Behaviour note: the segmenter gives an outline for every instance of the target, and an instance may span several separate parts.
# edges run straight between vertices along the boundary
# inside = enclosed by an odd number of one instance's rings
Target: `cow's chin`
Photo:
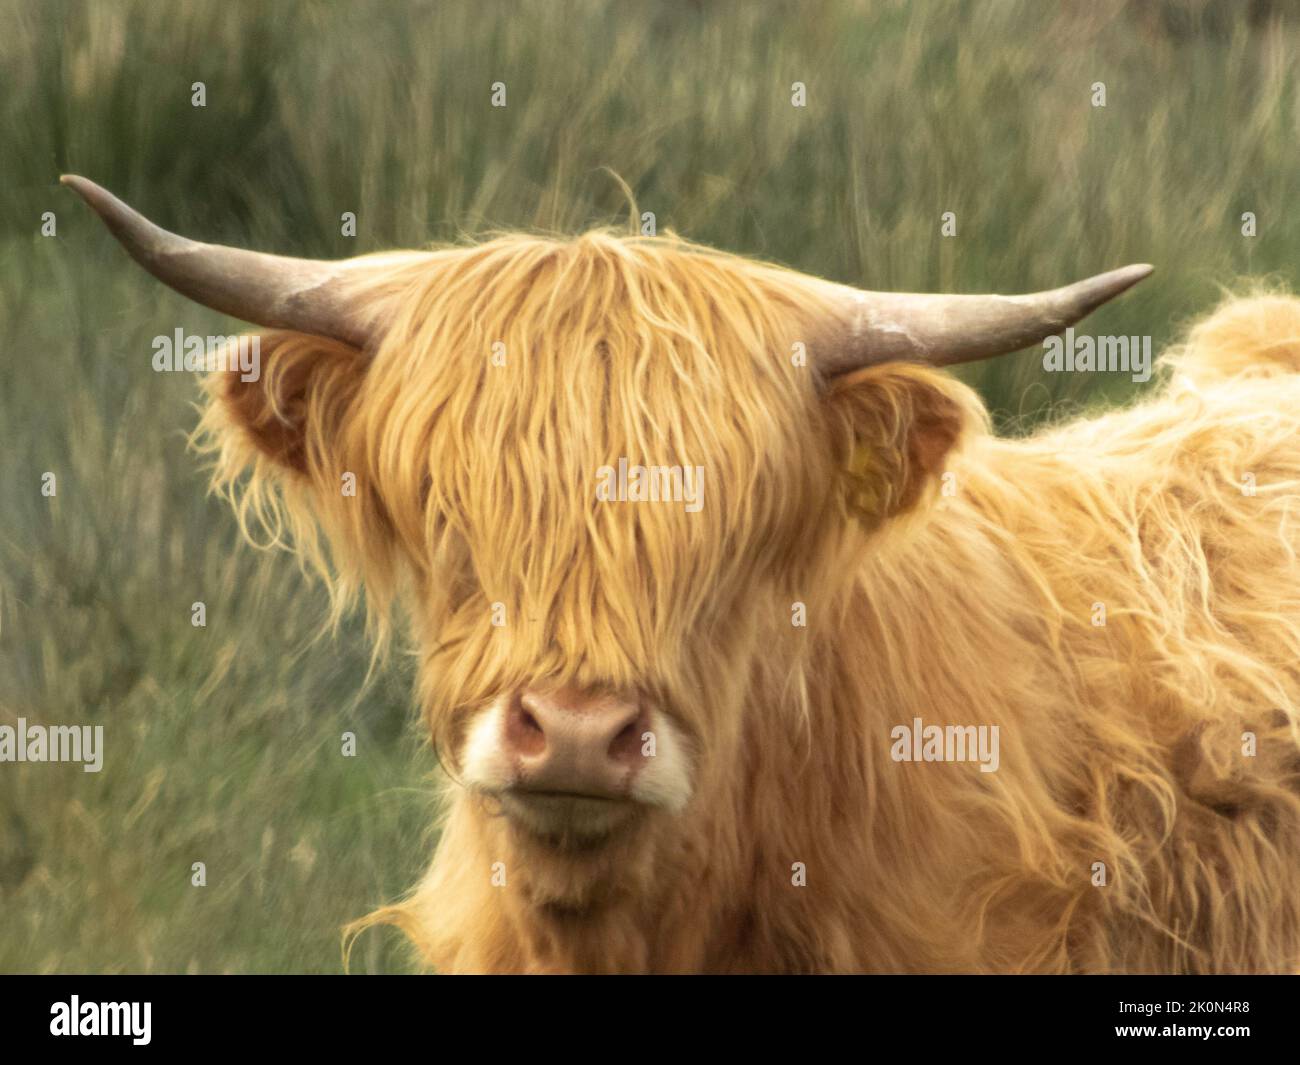
[[[496,795],[513,832],[525,837],[535,844],[561,851],[588,851],[601,848],[634,831],[647,812],[645,805],[630,799],[554,792],[508,789]]]
[[[480,810],[487,818],[483,827],[496,844],[491,853],[501,864],[515,896],[536,913],[564,920],[579,914],[589,916],[641,896],[654,881],[659,838],[675,824],[677,816],[657,805],[633,799],[557,793],[546,794],[511,787],[484,797]]]

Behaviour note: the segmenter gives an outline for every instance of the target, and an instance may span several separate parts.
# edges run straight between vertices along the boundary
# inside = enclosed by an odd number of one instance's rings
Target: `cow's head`
[[[590,899],[601,853],[655,852],[681,823],[708,818],[749,767],[744,739],[755,715],[798,711],[807,635],[828,624],[846,559],[900,514],[916,508],[964,432],[984,416],[972,393],[934,367],[1024,347],[1062,329],[1149,272],[1132,266],[1057,290],[1023,297],[872,294],[668,239],[625,239],[598,232],[570,241],[513,236],[473,247],[326,263],[287,259],[191,242],[162,231],[85,179],[69,179],[134,257],[161,280],[200,303],[274,330],[262,336],[260,378],[214,374],[204,428],[220,454],[219,479],[244,485],[240,506],[288,523],[300,550],[320,562],[317,527],[329,546],[328,580],[343,597],[363,586],[382,633],[392,603],[401,601],[417,642],[423,707],[450,775],[468,789],[481,832],[495,835],[499,851],[558,868],[538,893],[568,904]]]

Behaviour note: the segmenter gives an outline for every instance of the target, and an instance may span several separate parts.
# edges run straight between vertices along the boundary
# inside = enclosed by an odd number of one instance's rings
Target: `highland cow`
[[[318,263],[198,244],[162,231],[85,179],[68,178],[140,263],[183,295],[265,328],[261,379],[213,373],[198,437],[245,522],[261,519],[326,578],[338,615],[363,592],[378,649],[400,625],[419,650],[419,701],[450,781],[449,813],[428,875],[412,895],[364,921],[400,924],[430,966],[443,972],[1279,972],[1300,962],[1300,301],[1273,295],[1230,302],[1192,331],[1139,404],[1011,440],[994,438],[978,397],[940,367],[1026,347],[1060,331],[1149,272],[1133,266],[1054,291],[1021,297],[892,295],[860,291],[669,238],[510,236],[474,246]],[[597,472],[622,462],[704,471],[702,506],[597,498]],[[997,737],[997,764],[898,756],[893,735],[913,729]]]

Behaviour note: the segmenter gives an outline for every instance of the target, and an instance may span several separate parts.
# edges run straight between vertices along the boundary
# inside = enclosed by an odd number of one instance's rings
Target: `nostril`
[[[524,705],[522,700],[517,697],[512,701],[506,720],[505,735],[508,748],[518,756],[536,757],[545,753],[547,746],[546,733],[536,715]]]
[[[608,757],[613,761],[623,763],[630,763],[640,759],[641,737],[643,730],[639,716],[621,729],[612,741],[608,749]]]

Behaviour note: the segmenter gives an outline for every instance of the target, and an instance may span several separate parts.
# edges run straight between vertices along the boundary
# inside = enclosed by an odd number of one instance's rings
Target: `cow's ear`
[[[835,459],[841,471],[845,504],[869,529],[916,506],[943,474],[948,458],[966,431],[981,417],[977,400],[968,388],[944,374],[923,367],[896,363],[868,368],[831,380],[824,398],[832,434]]]
[[[242,455],[247,461],[261,456],[285,473],[304,475],[333,463],[347,412],[364,377],[366,358],[359,350],[336,341],[292,332],[272,332],[244,340],[257,342],[242,354],[242,367],[212,374],[205,383],[210,399],[203,427],[227,456]],[[226,364],[233,367],[233,357]]]

